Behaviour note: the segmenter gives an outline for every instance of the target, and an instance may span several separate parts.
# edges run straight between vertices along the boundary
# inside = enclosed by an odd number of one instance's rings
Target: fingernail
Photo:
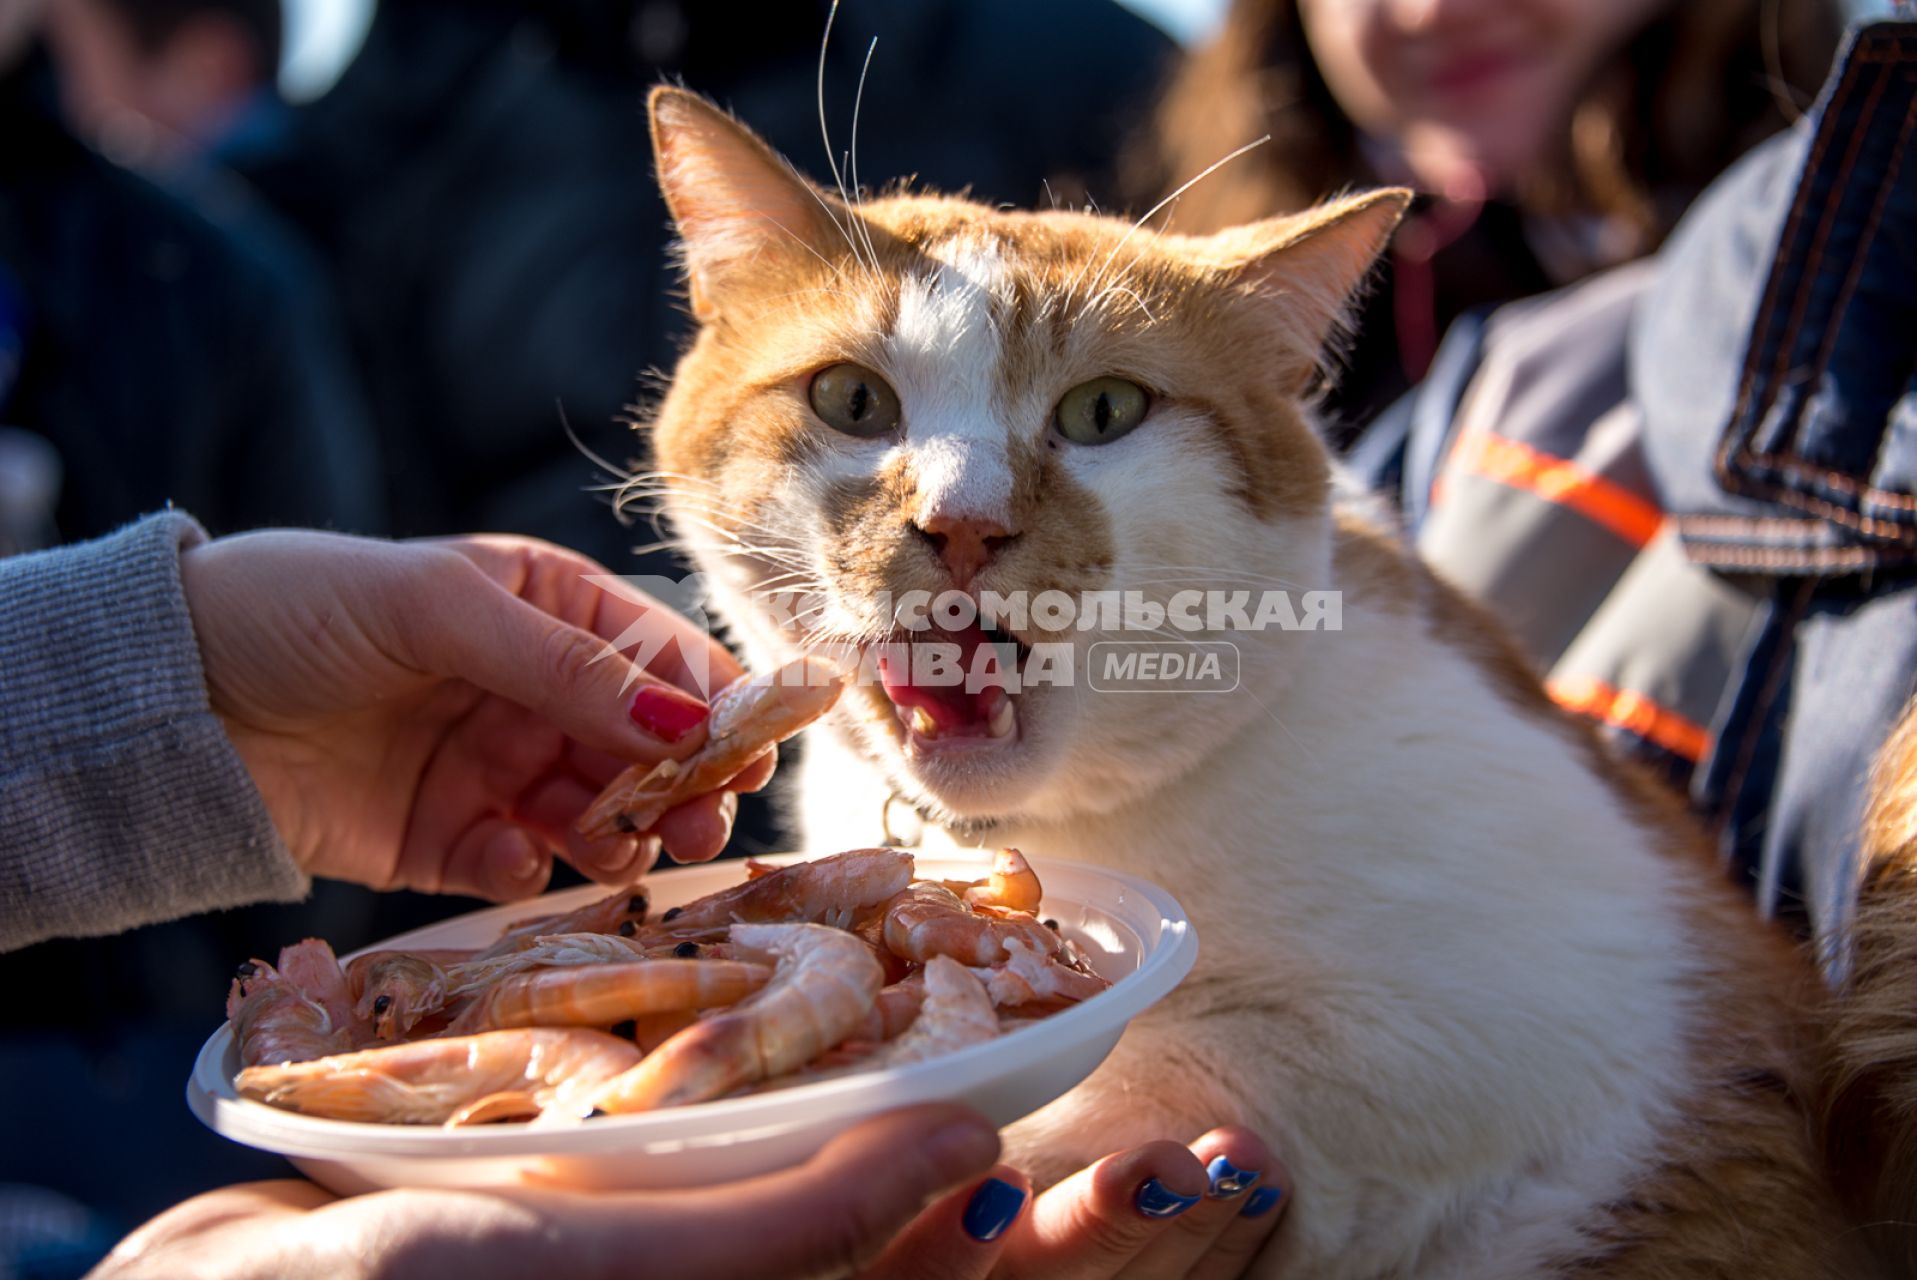
[[[676,741],[705,720],[709,713],[708,705],[689,695],[662,685],[649,685],[638,691],[629,710],[633,721],[667,742]]]
[[[1283,1197],[1283,1189],[1273,1186],[1266,1186],[1255,1189],[1247,1199],[1241,1211],[1240,1217],[1255,1218],[1263,1216],[1277,1206]]]
[[[968,1203],[963,1215],[962,1224],[968,1235],[979,1242],[990,1242],[1003,1233],[1017,1217],[1026,1200],[1026,1192],[1018,1187],[997,1178],[990,1178],[980,1185]]]
[[[1217,1199],[1227,1199],[1235,1197],[1254,1186],[1262,1176],[1261,1171],[1237,1169],[1226,1156],[1220,1155],[1211,1160],[1207,1166],[1207,1174],[1210,1181],[1209,1197]]]
[[[506,869],[511,879],[522,880],[532,877],[540,869],[541,861],[540,854],[529,838],[520,833],[514,843],[514,847],[508,858]]]
[[[605,873],[616,873],[624,870],[636,859],[639,849],[639,842],[635,837],[625,836],[593,843],[589,855],[594,864]]]
[[[1171,1218],[1181,1214],[1200,1201],[1201,1195],[1184,1196],[1167,1189],[1157,1178],[1152,1178],[1141,1186],[1135,1198],[1135,1205],[1142,1214],[1151,1218]]]

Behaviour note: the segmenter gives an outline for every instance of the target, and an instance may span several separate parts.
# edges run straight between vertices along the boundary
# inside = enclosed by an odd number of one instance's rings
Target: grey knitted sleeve
[[[182,513],[152,516],[98,541],[0,561],[0,952],[58,936],[101,935],[209,909],[302,897],[309,886],[271,826],[260,796],[211,709],[179,574],[179,552],[206,539],[203,529]]]

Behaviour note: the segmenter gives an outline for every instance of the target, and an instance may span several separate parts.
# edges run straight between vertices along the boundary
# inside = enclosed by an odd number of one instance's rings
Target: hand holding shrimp
[[[740,675],[738,664],[718,645],[659,603],[594,584],[617,580],[582,556],[531,539],[487,537],[399,544],[290,530],[219,539],[184,552],[180,572],[200,645],[210,700],[294,859],[305,871],[382,888],[408,887],[510,900],[540,891],[556,852],[604,883],[636,880],[663,843],[678,857],[710,858],[729,835],[734,801],[723,791],[755,790],[771,774],[770,758],[744,759],[700,794],[683,790],[644,827],[589,841],[572,830],[591,798],[623,768],[692,757],[707,741],[706,711],[692,670],[702,664],[720,686]],[[656,655],[645,670],[609,649],[611,641],[642,633]]]
[[[824,714],[833,705],[844,685],[838,670],[822,658],[802,657],[773,672],[739,679],[721,690],[713,697],[705,744],[695,755],[633,766],[616,778],[578,821],[579,834],[597,841],[651,829],[669,810],[721,786],[787,738]]]

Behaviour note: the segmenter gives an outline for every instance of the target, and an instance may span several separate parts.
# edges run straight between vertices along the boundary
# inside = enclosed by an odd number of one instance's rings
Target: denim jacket
[[[1718,819],[1725,853],[1755,877],[1761,905],[1775,911],[1801,900],[1831,959],[1838,960],[1857,867],[1856,839],[1869,761],[1917,683],[1917,220],[1917,23],[1881,22],[1854,30],[1812,114],[1799,129],[1751,155],[1707,193],[1665,250],[1661,278],[1642,310],[1630,350],[1632,391],[1644,418],[1644,451],[1691,560],[1726,574],[1746,574],[1762,597],[1762,625],[1753,629],[1713,727],[1715,750],[1693,782],[1694,795]]]
[[[1754,569],[1783,577],[1823,576],[1917,564],[1917,154],[1917,24],[1885,21],[1853,32],[1807,126],[1754,154],[1712,189],[1667,248],[1665,279],[1638,327],[1633,351],[1635,392],[1649,419],[1646,448],[1693,559],[1727,570]]]

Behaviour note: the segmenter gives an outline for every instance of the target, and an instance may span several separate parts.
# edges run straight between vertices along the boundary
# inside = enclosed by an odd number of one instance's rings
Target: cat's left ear
[[[1273,218],[1223,231],[1209,238],[1206,257],[1234,285],[1271,304],[1270,314],[1286,344],[1313,368],[1323,349],[1346,324],[1360,289],[1414,196],[1408,189],[1390,188],[1344,197],[1298,214]]]

